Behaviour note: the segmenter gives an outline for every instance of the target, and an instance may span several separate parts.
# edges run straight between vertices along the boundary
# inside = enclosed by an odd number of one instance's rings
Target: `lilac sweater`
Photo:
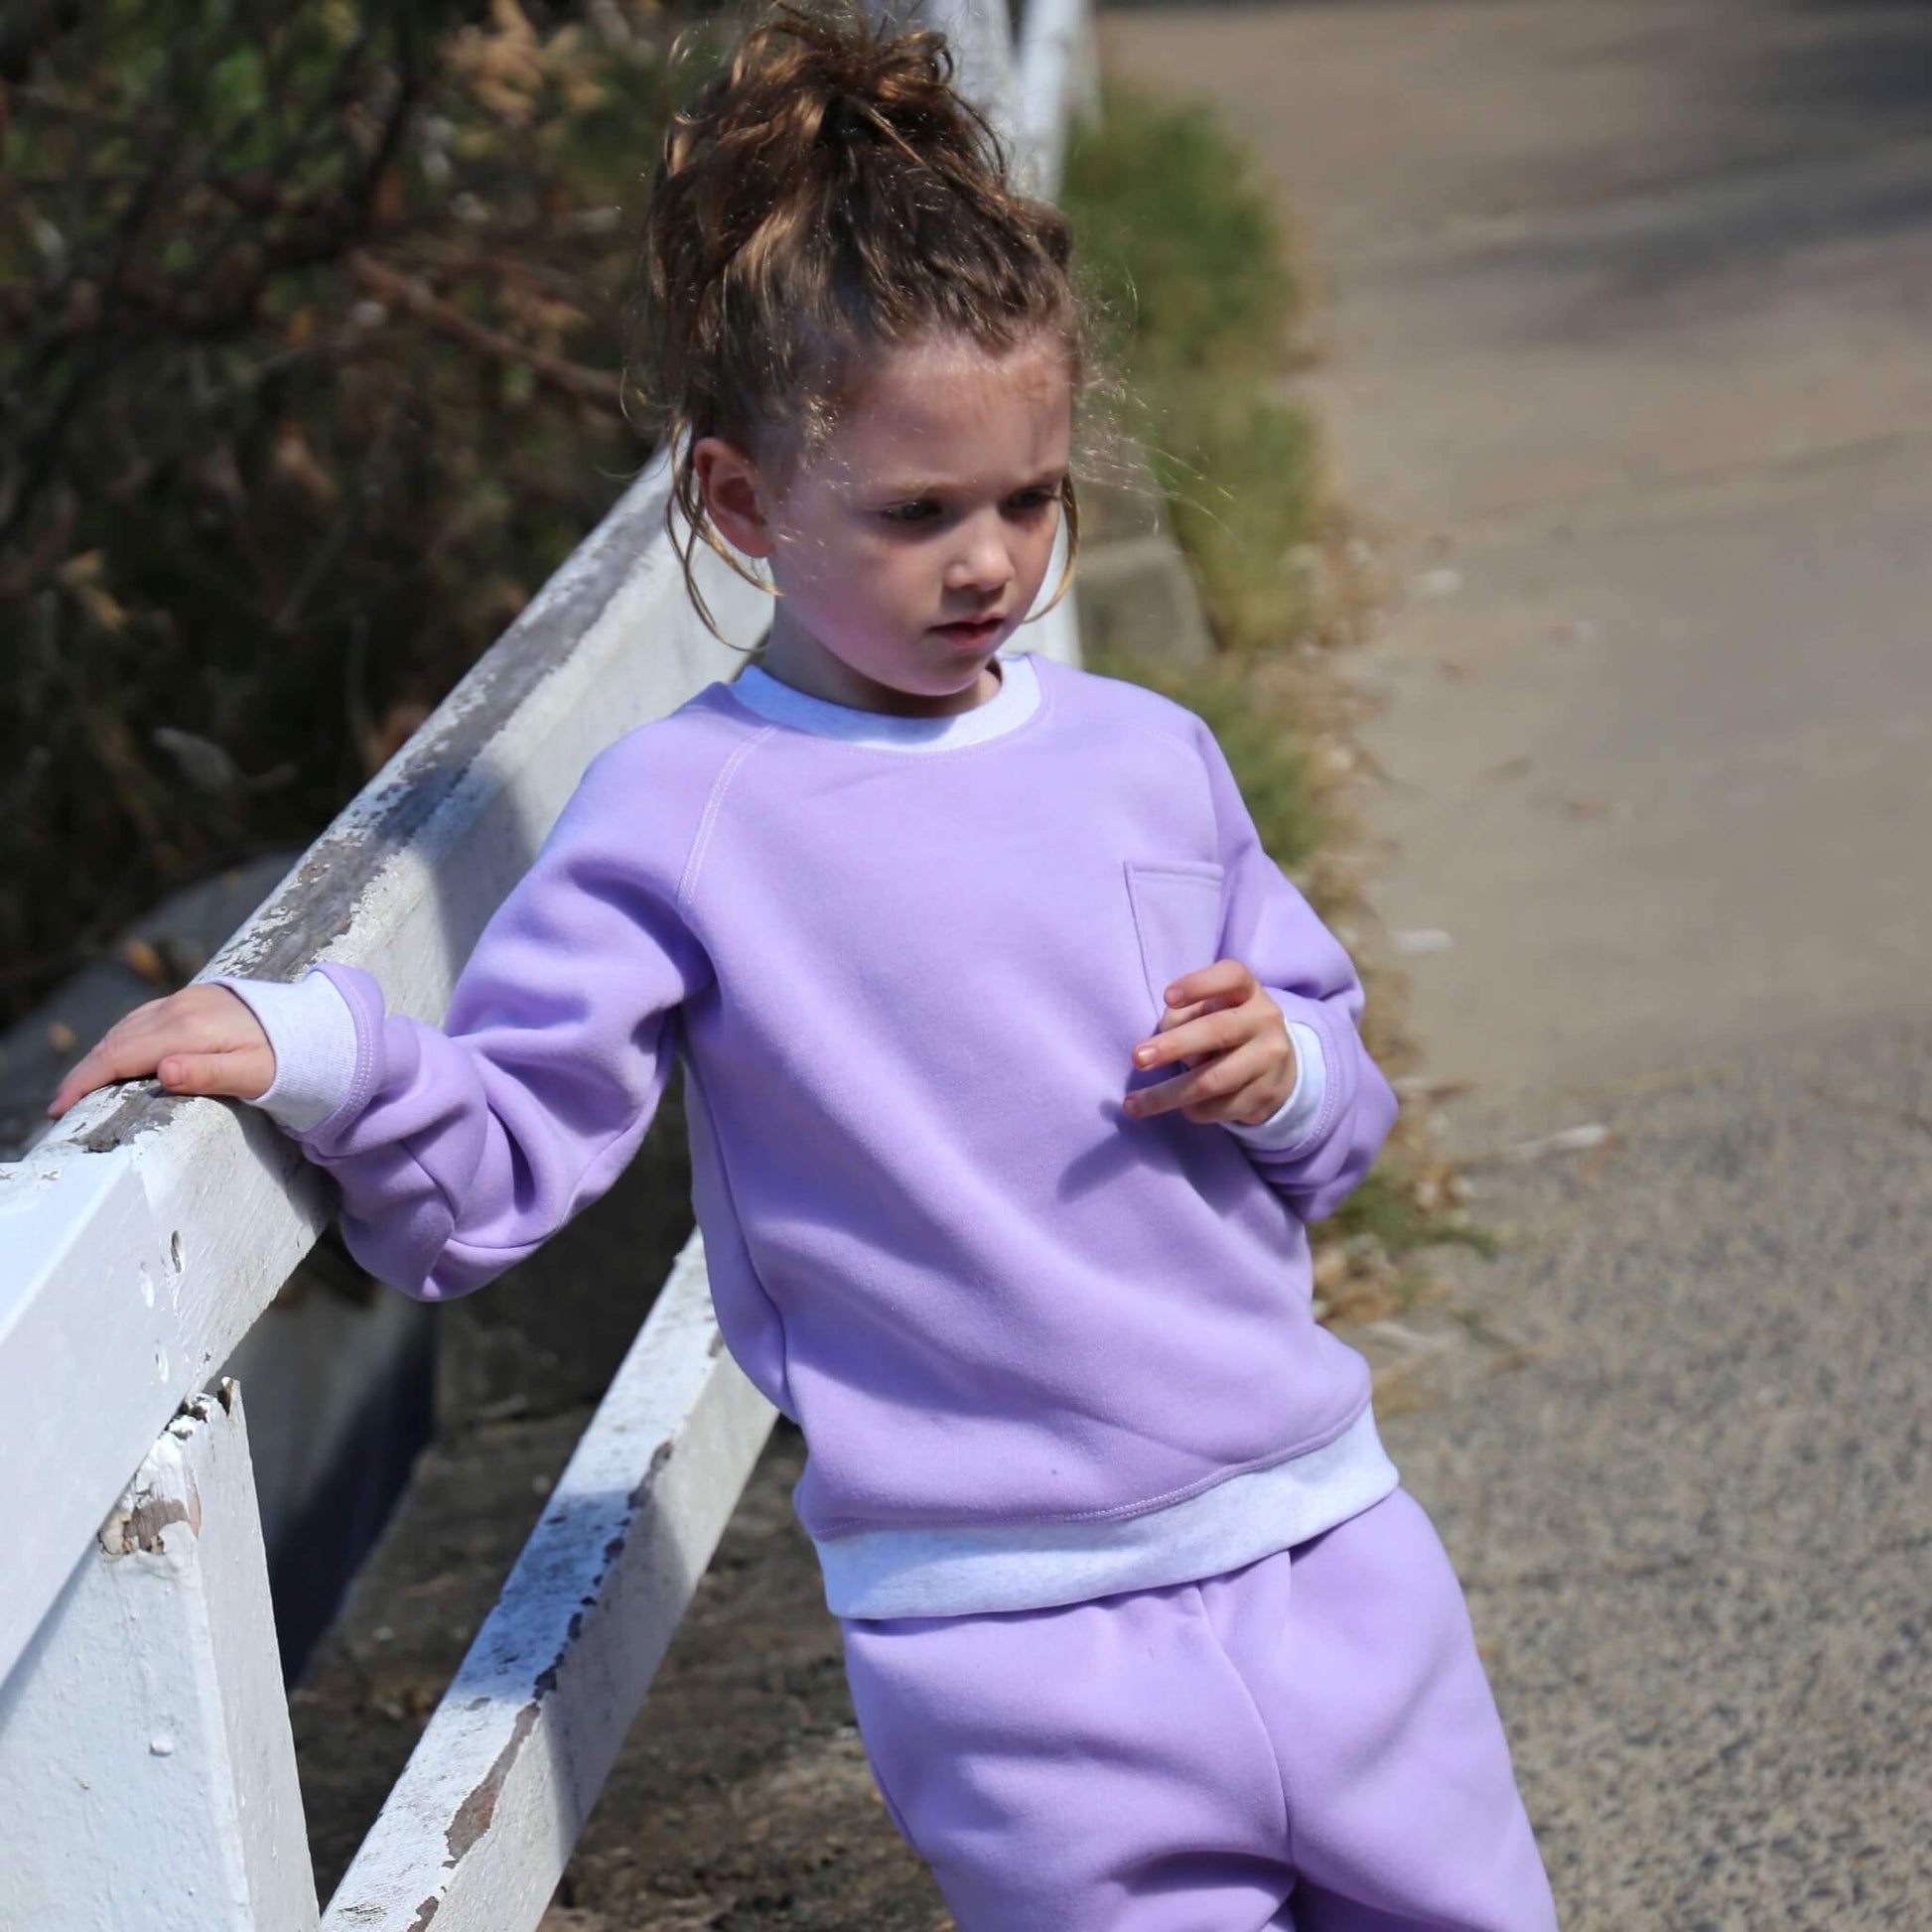
[[[696,1211],[720,1329],[742,1369],[805,1434],[809,1462],[793,1494],[838,1614],[883,1616],[1030,1607],[1219,1573],[1327,1528],[1387,1493],[1397,1478],[1373,1432],[1366,1362],[1312,1319],[1306,1221],[1328,1213],[1364,1173],[1394,1119],[1395,1097],[1357,1038],[1362,987],[1344,952],[1264,851],[1218,744],[1199,717],[1148,688],[1010,650],[996,699],[952,718],[901,720],[825,704],[752,667],[622,738],[594,759],[526,875],[486,923],[439,1028],[389,1011],[371,974],[330,961],[295,987],[222,979],[260,1014],[277,1052],[276,1084],[260,1103],[341,1185],[345,1244],[370,1273],[426,1301],[468,1294],[527,1255],[613,1183],[643,1138],[677,1055],[684,1066]],[[1122,1095],[1181,1071],[1131,1067],[1173,977],[1229,955],[1247,964],[1290,1021],[1303,1080],[1276,1118],[1249,1129],[1123,1113]]]

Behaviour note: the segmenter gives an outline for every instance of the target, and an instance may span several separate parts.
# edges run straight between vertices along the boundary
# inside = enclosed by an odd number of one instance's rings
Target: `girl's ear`
[[[707,510],[718,532],[741,554],[757,559],[770,556],[776,544],[768,520],[765,484],[755,463],[748,455],[721,437],[709,436],[700,439],[692,448],[693,471]]]

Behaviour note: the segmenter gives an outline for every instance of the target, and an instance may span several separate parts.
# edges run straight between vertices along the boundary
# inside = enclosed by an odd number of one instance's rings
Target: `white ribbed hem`
[[[1379,1440],[1370,1407],[1329,1445],[1270,1467],[1235,1475],[1199,1495],[1132,1518],[1101,1523],[1009,1526],[948,1531],[880,1530],[816,1541],[829,1610],[844,1618],[887,1618],[957,1615],[1050,1607],[1134,1589],[1162,1587],[1223,1574],[1312,1537],[1363,1511],[1398,1487],[1399,1475]]]
[[[1326,1092],[1326,1068],[1320,1040],[1314,1029],[1302,1022],[1286,1023],[1297,1059],[1297,1082],[1289,1097],[1270,1119],[1253,1125],[1222,1122],[1243,1143],[1259,1151],[1282,1152],[1292,1148],[1309,1135],[1319,1117]]]
[[[229,988],[248,1005],[268,1036],[277,1069],[271,1086],[252,1103],[286,1129],[300,1134],[322,1123],[350,1095],[356,1066],[357,1043],[354,1017],[340,990],[318,969],[312,968],[302,981],[287,983],[222,976],[207,982]]]

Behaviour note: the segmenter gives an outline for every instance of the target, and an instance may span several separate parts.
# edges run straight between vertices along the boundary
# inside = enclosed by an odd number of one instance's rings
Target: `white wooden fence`
[[[321,1177],[261,1115],[228,1102],[171,1098],[147,1081],[89,1095],[0,1180],[0,1413],[7,1417],[0,1609],[0,1932],[514,1932],[535,1926],[763,1442],[773,1414],[725,1352],[712,1315],[700,1235],[690,1238],[489,1614],[337,1894],[319,1911],[276,1650],[240,1392],[231,1380],[203,1392],[321,1232],[329,1209]],[[292,980],[320,956],[369,968],[396,1010],[439,1020],[470,949],[595,754],[626,730],[669,711],[738,663],[696,621],[662,525],[667,474],[660,459],[206,969]],[[1067,121],[1097,106],[1087,0],[1033,0],[1016,54],[1003,0],[939,0],[923,16],[954,36],[965,85],[1015,141],[1035,193],[1055,193]],[[761,635],[769,606],[700,547],[706,595],[723,627],[745,644]],[[1041,652],[1078,661],[1071,597],[1032,631]]]

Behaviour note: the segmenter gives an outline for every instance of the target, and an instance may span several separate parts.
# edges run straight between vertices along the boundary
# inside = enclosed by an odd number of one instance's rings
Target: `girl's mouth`
[[[1005,621],[1003,617],[995,616],[983,620],[958,621],[934,626],[936,633],[954,642],[964,645],[976,645],[988,641],[1000,630]]]

